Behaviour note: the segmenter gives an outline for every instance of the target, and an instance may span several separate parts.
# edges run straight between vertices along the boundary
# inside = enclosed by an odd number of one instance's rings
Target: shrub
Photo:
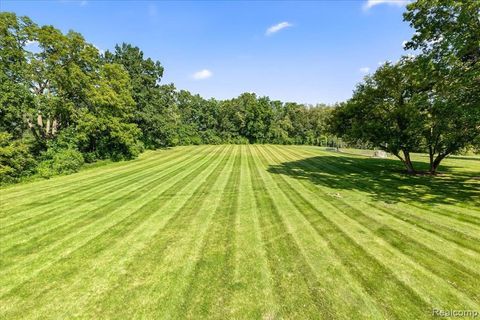
[[[71,173],[78,172],[84,163],[84,159],[82,155],[78,150],[72,149],[55,150],[51,149],[46,153],[44,155],[45,160],[40,163],[37,170],[39,175],[45,178],[48,178],[55,175],[63,174],[67,174]]]
[[[0,132],[0,184],[9,183],[17,181],[21,178],[32,174],[35,170],[36,162],[30,152],[28,145],[21,140],[12,140],[12,136],[8,133],[4,132]]]

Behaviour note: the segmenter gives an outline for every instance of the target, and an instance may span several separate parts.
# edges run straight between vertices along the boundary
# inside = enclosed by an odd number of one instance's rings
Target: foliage
[[[18,140],[12,140],[12,134],[5,132],[0,132],[0,184],[17,181],[21,178],[32,174],[35,170],[35,166],[36,162],[31,153],[28,146],[24,141]]]
[[[473,0],[456,1],[452,0],[419,0],[408,5],[404,17],[416,31],[411,41],[406,44],[407,48],[422,50],[419,58],[427,61],[421,69],[422,75],[426,82],[424,86],[428,89],[423,107],[429,118],[424,127],[424,133],[430,158],[430,171],[435,172],[442,159],[449,155],[477,143],[480,131],[480,2]]]
[[[404,59],[396,64],[386,64],[380,67],[373,75],[365,77],[364,82],[358,85],[351,99],[334,110],[331,125],[332,131],[352,142],[359,141],[366,141],[400,158],[410,173],[414,171],[410,158],[410,152],[415,150],[422,144],[422,127],[421,110],[417,107],[424,101],[419,101],[418,88],[413,72],[417,64],[410,59]]]
[[[140,48],[124,43],[102,54],[79,33],[71,31],[65,34],[52,26],[39,26],[28,18],[5,12],[0,13],[0,131],[8,134],[3,147],[18,145],[18,154],[6,153],[23,161],[9,160],[15,169],[5,169],[14,177],[31,174],[35,163],[43,161],[39,170],[46,172],[64,172],[53,162],[64,162],[55,153],[79,152],[87,163],[102,159],[122,160],[135,158],[144,148],[153,149],[179,145],[268,143],[283,144],[303,144],[336,147],[345,145],[381,148],[399,157],[411,173],[415,171],[409,155],[413,151],[428,152],[430,156],[430,171],[434,173],[443,159],[449,155],[480,147],[480,23],[478,16],[480,5],[479,1],[419,0],[408,5],[404,18],[417,31],[405,48],[416,50],[417,57],[405,56],[397,62],[384,65],[358,85],[351,99],[335,108],[324,105],[309,106],[292,102],[285,103],[251,93],[244,93],[235,98],[225,100],[207,99],[184,90],[177,90],[173,84],[161,84],[164,69],[161,63],[145,56]],[[35,50],[28,48],[33,42]]]
[[[74,149],[63,149],[59,150],[53,149],[49,149],[43,156],[43,161],[39,163],[37,171],[40,176],[45,178],[49,178],[55,175],[64,174],[68,174],[78,172],[84,163],[84,159],[82,154],[78,151]]]
[[[443,0],[420,0],[408,5],[404,17],[416,31],[411,41],[407,43],[406,48],[420,50],[419,55],[403,57],[398,63],[384,65],[358,85],[352,98],[333,112],[331,127],[332,132],[352,141],[359,141],[374,145],[392,153],[401,159],[410,173],[415,171],[409,158],[412,151],[428,152],[430,160],[430,173],[435,173],[442,160],[449,155],[470,148],[478,143],[480,132],[480,2],[468,0],[463,1]]]

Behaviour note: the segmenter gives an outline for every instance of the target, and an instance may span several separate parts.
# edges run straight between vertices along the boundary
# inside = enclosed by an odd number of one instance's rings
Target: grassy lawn
[[[432,317],[432,308],[480,310],[480,158],[458,157],[445,160],[438,177],[404,175],[399,161],[323,151],[314,147],[253,145],[249,146],[208,146],[182,147],[146,153],[138,160],[94,168],[72,175],[0,189],[0,319],[58,318],[179,319],[187,318],[252,319],[421,319]],[[426,158],[419,155],[416,160],[426,166]]]

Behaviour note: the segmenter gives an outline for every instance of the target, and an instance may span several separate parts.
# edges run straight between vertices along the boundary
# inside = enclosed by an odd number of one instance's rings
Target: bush
[[[35,170],[36,162],[30,152],[28,145],[21,140],[12,140],[11,134],[4,132],[0,132],[0,184],[9,183],[17,181],[21,178],[32,174]]]
[[[247,138],[240,136],[235,136],[237,137],[232,137],[229,141],[229,143],[234,144],[240,145],[241,144],[245,144],[243,145],[249,144],[249,140]]]
[[[40,163],[37,170],[39,175],[45,178],[48,178],[55,175],[64,174],[68,174],[78,172],[84,163],[84,159],[82,155],[78,150],[72,149],[55,150],[51,149],[44,156],[45,160]]]
[[[35,172],[36,162],[30,151],[29,145],[21,140],[12,140],[12,135],[5,132],[0,132],[0,184],[15,182],[21,178],[32,174]]]
[[[222,139],[216,135],[216,134],[214,130],[208,129],[208,130],[201,132],[203,143],[208,144],[217,145],[222,144]]]

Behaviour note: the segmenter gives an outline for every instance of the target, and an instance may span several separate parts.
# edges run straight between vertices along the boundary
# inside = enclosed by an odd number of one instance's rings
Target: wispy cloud
[[[370,69],[369,67],[361,67],[359,70],[360,72],[365,74],[369,73]]]
[[[205,69],[198,71],[191,75],[194,80],[202,80],[207,79],[213,76],[213,74],[210,70],[206,69]]]
[[[283,29],[294,26],[290,23],[285,21],[286,22],[281,22],[275,25],[271,26],[266,30],[265,35],[269,36]]]
[[[368,10],[373,7],[378,5],[382,5],[383,4],[396,6],[400,7],[404,6],[410,2],[412,1],[410,0],[367,0],[363,6],[364,10]]]

